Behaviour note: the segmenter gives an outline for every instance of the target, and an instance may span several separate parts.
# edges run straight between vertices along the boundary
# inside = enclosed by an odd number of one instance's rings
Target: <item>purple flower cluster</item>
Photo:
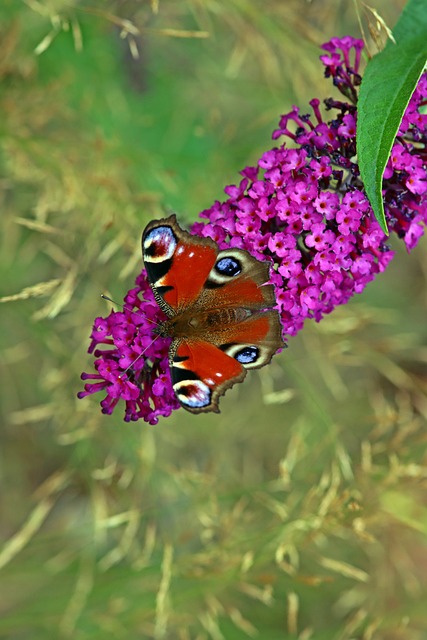
[[[199,214],[208,223],[198,222],[192,226],[192,233],[213,238],[222,249],[231,246],[245,249],[260,260],[268,260],[272,263],[271,282],[276,286],[276,297],[285,335],[295,335],[303,326],[307,317],[318,321],[338,305],[346,303],[354,293],[360,293],[376,274],[384,270],[394,255],[386,243],[387,238],[375,219],[363,189],[356,158],[357,88],[360,84],[359,65],[363,42],[347,37],[333,40],[322,46],[326,52],[321,59],[326,68],[325,75],[331,78],[346,100],[325,100],[325,106],[335,117],[324,122],[317,98],[311,101],[312,114],[301,114],[296,106],[281,119],[272,139],[287,138],[292,142],[288,148],[285,143],[264,153],[255,167],[244,168],[240,184],[226,187],[227,198]],[[83,379],[90,379],[80,397],[102,390],[107,394],[101,404],[104,413],[111,413],[121,397],[126,403],[125,420],[143,419],[153,424],[179,406],[172,391],[168,366],[168,340],[158,338],[152,344],[152,327],[164,319],[142,272],[136,282],[136,287],[127,294],[123,311],[95,321],[89,353],[95,352],[97,374],[83,374]],[[408,251],[416,245],[427,221],[427,116],[420,113],[420,107],[427,103],[427,75],[423,75],[412,97],[403,119],[384,175],[383,190],[386,217],[390,232],[403,239]],[[108,349],[98,349],[103,343]]]
[[[145,270],[136,278],[135,287],[125,295],[123,312],[111,312],[107,318],[96,318],[91,335],[91,341],[88,352],[94,354],[96,359],[94,363],[97,373],[83,373],[81,379],[90,381],[85,384],[84,390],[78,394],[79,399],[102,390],[106,395],[100,404],[103,413],[111,414],[121,398],[125,403],[125,421],[135,421],[141,418],[152,425],[157,424],[159,416],[167,417],[180,406],[173,391],[169,372],[168,355],[169,341],[159,336],[153,337],[153,329],[166,319],[156,302],[152,291],[148,283]]]
[[[278,305],[285,334],[294,335],[303,328],[305,318],[313,318],[318,321],[338,305],[346,303],[354,293],[360,293],[376,274],[384,270],[394,255],[386,243],[387,237],[374,217],[360,178],[356,156],[356,129],[357,109],[354,103],[326,100],[326,109],[335,111],[335,118],[325,123],[319,108],[321,102],[315,98],[310,104],[314,113],[301,115],[297,107],[282,117],[272,136],[275,140],[283,136],[291,140],[294,148],[288,148],[285,143],[263,154],[256,167],[249,167],[242,171],[243,178],[238,186],[230,186],[224,189],[229,198],[200,213],[209,223],[195,223],[191,229],[196,234],[213,238],[223,248],[229,245],[245,249],[260,260],[269,260],[276,266],[271,278],[276,287]],[[383,182],[386,217],[390,231],[403,238],[408,250],[413,248],[422,234],[427,220],[427,169],[425,152],[427,139],[427,116],[420,114],[419,107],[427,95],[427,77],[423,76],[408,106],[388,163]],[[327,71],[343,94],[355,100],[361,79],[358,73],[362,41],[348,37],[333,40],[322,46],[328,53],[320,57]]]

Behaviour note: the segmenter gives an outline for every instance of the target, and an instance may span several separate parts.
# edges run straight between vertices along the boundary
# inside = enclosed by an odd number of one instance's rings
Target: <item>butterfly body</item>
[[[173,389],[182,406],[192,413],[211,411],[218,412],[218,398],[232,385],[243,380],[247,369],[260,367],[269,362],[278,348],[285,346],[281,337],[281,326],[278,312],[271,309],[275,304],[274,287],[266,283],[269,278],[269,265],[254,258],[247,251],[231,248],[221,252],[213,240],[190,235],[180,228],[174,215],[169,218],[151,222],[145,229],[142,239],[143,256],[148,278],[157,302],[168,318],[157,329],[158,334],[172,339],[169,356]]]
[[[215,343],[216,333],[221,334],[227,327],[242,321],[251,315],[246,309],[236,308],[221,308],[203,312],[199,312],[195,315],[193,310],[184,311],[166,321],[161,324],[156,332],[163,337],[169,337],[177,339],[192,339],[203,338],[208,334],[212,342]],[[209,335],[209,330],[213,331],[212,335]]]

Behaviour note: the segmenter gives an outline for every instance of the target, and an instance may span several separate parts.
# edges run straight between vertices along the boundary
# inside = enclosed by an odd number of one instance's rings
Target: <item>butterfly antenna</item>
[[[116,305],[121,307],[122,309],[126,309],[132,312],[133,313],[144,316],[145,320],[149,323],[151,323],[157,325],[159,324],[155,321],[148,318],[141,312],[137,310],[134,310],[131,306],[120,303],[105,295],[106,294],[101,294],[101,298],[106,299],[104,300],[109,301]]]
[[[133,361],[119,376],[121,379],[129,370],[133,368],[135,364],[139,359],[143,357],[146,352],[155,342],[161,335],[156,335],[150,343]],[[129,306],[115,301],[111,298],[105,294],[101,294],[101,298],[111,302],[125,309],[126,308],[134,313],[141,314],[139,315],[144,315],[140,311],[135,311]],[[149,319],[145,316],[145,320],[153,324],[158,325],[154,320]]]

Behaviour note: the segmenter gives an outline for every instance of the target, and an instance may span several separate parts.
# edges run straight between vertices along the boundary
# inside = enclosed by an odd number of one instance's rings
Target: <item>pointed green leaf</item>
[[[393,32],[397,44],[389,41],[383,51],[372,58],[366,68],[360,90],[358,105],[357,148],[359,166],[362,180],[376,218],[386,233],[387,230],[382,197],[382,176],[396,135],[405,110],[426,63],[427,57],[427,0],[409,0]]]

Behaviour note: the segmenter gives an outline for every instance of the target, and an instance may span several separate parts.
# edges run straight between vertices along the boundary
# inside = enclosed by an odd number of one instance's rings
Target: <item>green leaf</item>
[[[382,52],[374,56],[367,66],[360,89],[358,104],[357,147],[358,160],[362,180],[376,218],[385,232],[388,233],[382,198],[382,176],[403,115],[413,92],[424,69],[427,57],[427,0],[409,0],[393,32],[397,44],[389,41]]]

